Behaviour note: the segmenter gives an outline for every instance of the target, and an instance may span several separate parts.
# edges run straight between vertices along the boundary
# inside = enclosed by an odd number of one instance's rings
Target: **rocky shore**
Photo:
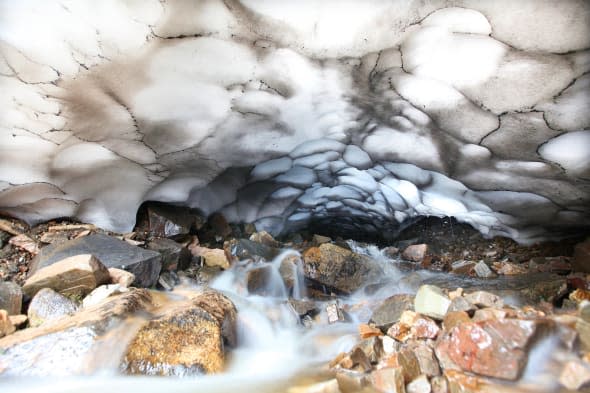
[[[582,237],[524,247],[504,238],[484,239],[473,229],[449,219],[428,218],[407,229],[392,244],[370,245],[307,232],[294,233],[283,239],[275,239],[266,232],[256,232],[252,225],[229,225],[221,214],[205,218],[189,209],[153,204],[141,210],[134,232],[122,234],[107,232],[88,224],[57,220],[30,228],[12,219],[0,218],[0,376],[59,376],[93,375],[105,369],[128,375],[193,376],[228,373],[235,354],[242,346],[240,316],[247,302],[235,294],[262,299],[277,299],[277,309],[264,310],[270,321],[280,318],[272,313],[287,313],[301,333],[339,324],[355,331],[351,345],[333,354],[329,350],[313,366],[312,378],[295,379],[286,389],[292,393],[332,393],[377,392],[440,393],[518,391],[583,391],[590,386],[590,292],[588,285],[590,266],[590,240]],[[223,274],[231,274],[231,293],[218,285]]]

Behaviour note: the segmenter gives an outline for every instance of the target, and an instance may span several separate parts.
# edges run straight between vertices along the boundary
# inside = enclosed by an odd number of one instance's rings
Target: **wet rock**
[[[418,244],[416,245],[411,245],[405,248],[402,254],[402,257],[407,260],[415,262],[423,262],[423,261],[427,255],[428,249],[428,244]]]
[[[188,208],[161,204],[150,204],[147,208],[148,232],[156,237],[170,237],[189,234],[195,222],[196,218],[190,211]]]
[[[330,304],[326,307],[326,311],[328,319],[328,322],[331,324],[338,322],[344,322],[345,320],[344,315],[341,309],[338,304],[338,302],[333,302],[335,303]]]
[[[276,280],[282,280],[274,267],[268,264],[250,269],[246,274],[246,283],[249,294],[257,294],[263,296],[268,296],[277,297],[286,295],[284,292],[284,287],[281,285],[277,285]]]
[[[475,312],[471,320],[475,322],[480,321],[502,319],[506,318],[507,314],[505,310],[493,308],[487,308],[483,309],[480,309]]]
[[[272,248],[280,248],[280,243],[273,238],[268,232],[264,231],[259,231],[261,232],[256,232],[252,234],[249,238],[250,241],[256,242]]]
[[[585,240],[584,242],[578,243],[575,247],[573,256],[571,261],[573,270],[588,273],[590,273],[590,237]]]
[[[175,286],[177,286],[180,282],[180,280],[178,276],[175,272],[171,271],[168,271],[161,273],[158,279],[158,286],[167,291],[169,291],[173,290]]]
[[[296,286],[299,286],[299,281],[303,275],[301,266],[302,266],[301,260],[298,255],[288,255],[282,259],[279,268],[279,274],[284,284],[289,295],[296,296],[294,293],[297,289]],[[299,293],[296,295],[300,296],[303,294]]]
[[[263,243],[245,239],[235,239],[230,241],[223,247],[227,252],[239,260],[249,260],[258,261],[262,260],[266,261],[270,261],[276,257],[281,251],[280,249],[267,245]]]
[[[584,301],[590,301],[590,291],[585,289],[579,289],[579,288],[574,290],[574,291],[570,293],[569,298],[572,301],[578,304]]]
[[[347,294],[351,293],[359,289],[363,286],[380,280],[383,276],[383,270],[376,261],[366,256],[358,254],[339,246],[330,243],[326,243],[316,247],[310,248],[303,253],[303,268],[305,277],[321,285],[327,286],[332,290]]]
[[[40,290],[44,288],[50,288],[64,295],[73,296],[77,297],[81,299],[99,285],[110,283],[111,278],[107,269],[98,259],[91,255],[86,254],[69,257],[42,268],[38,270],[26,280],[23,286],[23,291],[27,296],[32,297]]]
[[[474,305],[480,307],[496,307],[500,308],[503,307],[504,303],[502,298],[496,295],[489,292],[483,291],[477,291],[464,295],[465,300]]]
[[[473,268],[473,270],[476,276],[482,278],[493,278],[497,276],[483,260],[480,260]]]
[[[232,343],[235,339],[235,333],[236,311],[234,305],[224,296],[216,292],[205,292],[182,304],[168,309],[160,316],[146,323],[138,332],[128,347],[122,367],[128,374],[188,376],[192,375],[216,373],[222,371],[225,357],[224,350],[224,341]]]
[[[423,374],[429,377],[439,376],[441,374],[439,365],[434,353],[434,350],[423,342],[418,341],[410,344],[408,348],[412,350],[418,362],[421,374]]]
[[[8,312],[6,310],[0,309],[0,338],[11,334],[14,333],[16,329],[12,322],[9,318]],[[1,374],[2,370],[0,367],[0,372]]]
[[[398,367],[388,367],[372,371],[370,377],[371,384],[380,392],[395,393],[405,393],[405,384],[402,370]]]
[[[590,365],[589,365],[577,360],[571,360],[566,363],[562,370],[560,374],[559,379],[560,384],[568,389],[573,390],[578,390],[583,387],[590,385]]]
[[[22,299],[23,295],[22,290],[20,286],[12,282],[0,282],[0,309],[3,309],[7,311],[9,315],[13,315],[20,314],[22,306]]]
[[[429,381],[426,375],[421,375],[409,383],[406,387],[406,393],[431,393],[431,386]]]
[[[291,298],[288,301],[288,303],[297,315],[301,318],[308,316],[313,317],[318,314],[319,311],[317,307],[316,303],[310,300],[298,300]]]
[[[39,326],[48,321],[55,320],[67,315],[72,315],[76,313],[79,307],[76,302],[61,294],[49,288],[43,288],[34,296],[28,308],[28,312],[27,313],[30,326],[33,327]]]
[[[125,349],[120,344],[121,336],[116,334],[106,336],[107,332],[117,329],[120,321],[136,311],[144,310],[151,305],[151,297],[148,291],[141,289],[134,289],[127,293],[112,297],[104,303],[78,312],[72,316],[49,321],[38,327],[20,330],[9,336],[0,339],[0,376],[61,376],[92,373],[112,363],[112,359],[117,359]],[[106,345],[111,340],[112,349],[105,360],[89,355],[99,339]],[[128,325],[122,327],[128,330]]]
[[[219,267],[223,269],[228,269],[230,266],[230,262],[227,257],[223,249],[212,249],[204,247],[199,246],[191,247],[191,253],[195,256],[201,257],[206,265],[210,267]]]
[[[511,380],[517,379],[526,363],[527,353],[527,345],[536,331],[536,323],[532,321],[509,319],[502,320],[489,320],[459,324],[439,340],[435,350],[442,367],[446,369],[460,370],[497,378]]]
[[[476,263],[472,261],[463,260],[459,260],[454,262],[451,264],[451,272],[455,274],[466,275],[470,274],[474,269],[476,265]]]
[[[98,287],[94,290],[87,296],[83,299],[82,304],[82,308],[88,308],[96,305],[100,303],[109,297],[115,295],[121,294],[130,291],[127,287],[122,286],[119,284],[112,284],[108,285],[103,285]]]
[[[577,320],[575,324],[575,328],[578,334],[581,345],[584,350],[590,351],[590,302],[585,302],[580,305],[580,316]]]
[[[94,234],[73,240],[61,244],[49,245],[41,249],[40,253],[32,261],[30,267],[30,274],[70,256],[82,254],[92,254],[108,268],[115,267],[131,272],[136,276],[133,285],[141,287],[151,287],[156,283],[161,269],[161,255],[157,252],[143,249],[112,237],[101,234]]]
[[[116,268],[109,268],[108,271],[111,278],[111,284],[118,284],[124,287],[129,287],[135,280],[135,276],[134,274],[124,270]]]
[[[433,285],[422,285],[417,292],[414,302],[414,308],[416,312],[439,320],[443,319],[451,303],[451,301],[443,292],[440,288]]]
[[[384,353],[383,344],[381,338],[377,336],[370,336],[364,339],[354,347],[360,349],[364,353],[371,364],[376,364],[383,357]],[[361,338],[363,337],[361,333]]]
[[[159,252],[162,257],[161,262],[163,271],[173,271],[186,269],[189,265],[191,260],[191,252],[180,244],[170,239],[164,238],[151,240],[147,245],[148,249]]]
[[[382,331],[379,329],[375,327],[365,324],[359,324],[358,328],[359,332],[359,336],[363,339],[380,336],[383,335]]]
[[[373,312],[369,321],[373,323],[383,331],[387,331],[394,323],[398,322],[401,315],[404,311],[408,310],[412,311],[414,308],[414,296],[407,294],[396,294],[384,300]]]
[[[339,390],[343,393],[356,393],[364,390],[369,385],[369,381],[367,375],[361,372],[346,370],[339,370],[336,374],[336,379],[338,383]],[[374,393],[369,391],[368,393]]]

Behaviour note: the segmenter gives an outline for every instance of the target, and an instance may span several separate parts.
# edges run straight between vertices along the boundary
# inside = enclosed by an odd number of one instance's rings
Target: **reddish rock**
[[[403,372],[399,367],[387,367],[389,368],[384,368],[373,371],[370,376],[370,380],[372,384],[377,390],[381,392],[396,393],[405,393],[405,385],[404,381]]]
[[[442,367],[448,369],[462,370],[496,378],[511,380],[517,379],[526,363],[527,345],[534,334],[537,326],[535,322],[522,320],[505,319],[503,320],[489,320],[478,322],[463,323],[454,328],[438,342],[435,350]]]
[[[410,245],[403,251],[402,256],[404,259],[409,260],[415,262],[423,262],[427,254],[428,250],[428,244],[418,244],[416,245]]]
[[[388,330],[387,334],[399,341],[405,342],[410,339],[435,339],[437,336],[440,330],[436,322],[429,318],[416,313],[412,311],[404,311],[401,316],[399,321]]]

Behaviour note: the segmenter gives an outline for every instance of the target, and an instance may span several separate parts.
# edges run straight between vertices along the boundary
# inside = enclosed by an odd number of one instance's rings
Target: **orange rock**
[[[360,324],[358,328],[361,339],[364,339],[372,337],[379,336],[383,335],[383,334],[380,329],[374,327],[366,324]]]

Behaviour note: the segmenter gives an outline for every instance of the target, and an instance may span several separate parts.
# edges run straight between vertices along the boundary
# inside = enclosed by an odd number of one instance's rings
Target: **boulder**
[[[421,374],[431,377],[439,376],[441,374],[439,365],[438,361],[435,356],[434,350],[423,341],[417,341],[409,344],[409,347],[413,352],[417,359]]]
[[[64,316],[75,314],[78,310],[79,306],[76,302],[49,288],[43,288],[34,296],[28,308],[27,314],[30,326],[33,327],[39,326],[48,321],[58,319]]]
[[[117,328],[119,322],[136,311],[144,310],[151,305],[151,297],[148,291],[141,289],[133,289],[127,293],[113,297],[97,306],[82,310],[73,315],[49,321],[38,327],[20,330],[0,340],[0,373],[1,377],[10,376],[62,376],[92,373],[112,363],[112,359],[117,359],[124,347],[120,344],[121,335],[108,336],[107,333]],[[112,347],[107,358],[101,359],[90,356],[98,340],[107,340],[109,336],[118,341],[111,343]]]
[[[191,253],[187,248],[176,242],[170,239],[164,238],[159,238],[151,241],[146,245],[148,249],[159,252],[161,254],[162,258],[161,262],[163,271],[169,271],[184,270],[189,266],[191,259]]]
[[[0,309],[3,309],[7,311],[9,315],[16,315],[21,313],[22,303],[22,299],[23,295],[21,287],[15,283],[11,282],[0,282]]]
[[[317,247],[313,247],[306,250],[303,255],[303,266],[304,274],[307,279],[311,280],[320,286],[324,286],[329,290],[345,294],[349,294],[359,289],[368,284],[377,282],[383,278],[383,270],[379,263],[372,259],[366,256],[358,254],[346,249],[330,243],[326,243]]]
[[[401,315],[404,311],[408,310],[412,311],[414,308],[414,296],[407,294],[396,294],[384,300],[373,312],[369,321],[373,323],[383,331],[387,331],[394,323],[398,322]]]
[[[456,260],[458,261],[454,261],[451,265],[451,272],[455,274],[465,275],[469,275],[474,269],[476,265],[476,262],[472,261],[464,260]]]
[[[538,328],[535,321],[509,319],[501,320],[488,320],[477,322],[471,322],[459,324],[439,340],[435,348],[436,354],[444,370],[461,370],[491,377],[509,380],[515,380],[519,377],[527,359],[527,346]]]
[[[92,254],[108,268],[118,268],[133,273],[135,277],[134,286],[143,287],[151,287],[156,283],[161,269],[161,256],[157,251],[146,250],[109,236],[102,234],[94,234],[59,244],[53,244],[42,248],[40,252],[32,261],[30,267],[30,274],[34,274],[38,270],[68,257],[81,254]]]
[[[435,319],[442,320],[447,312],[452,301],[443,292],[439,287],[432,285],[422,285],[419,289],[414,300],[414,310],[419,313],[431,317]]]
[[[89,293],[98,286],[103,284],[110,283],[111,278],[109,273],[105,266],[96,258],[89,254],[82,254],[69,257],[42,268],[38,269],[35,273],[26,280],[23,286],[23,291],[27,296],[32,297],[40,290],[44,288],[50,288],[64,295],[77,297],[80,299]]]
[[[189,234],[191,229],[196,221],[196,217],[192,214],[188,208],[184,207],[159,204],[152,204],[147,207],[147,219],[148,231],[152,236],[159,237],[170,237]]]
[[[187,376],[192,375],[217,373],[223,370],[225,357],[224,348],[224,343],[235,344],[235,335],[236,311],[235,307],[228,298],[218,292],[208,291],[200,294],[184,303],[167,309],[155,319],[148,322],[140,329],[128,347],[122,366],[123,370],[130,374]]]

